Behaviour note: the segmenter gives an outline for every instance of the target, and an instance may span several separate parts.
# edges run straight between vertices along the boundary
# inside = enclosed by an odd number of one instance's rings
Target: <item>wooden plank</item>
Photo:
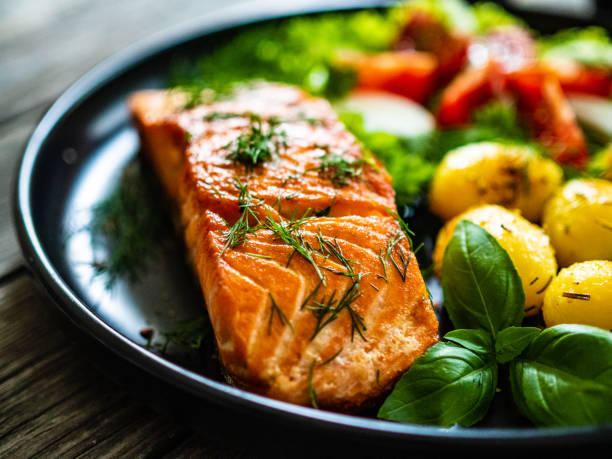
[[[11,204],[13,183],[17,162],[20,157],[26,142],[35,125],[42,115],[43,108],[39,107],[21,115],[4,124],[0,125],[0,278],[22,264],[21,254],[16,239],[12,221]]]
[[[184,440],[188,434],[188,429],[179,429],[169,422],[160,422],[160,417],[147,420],[136,419],[134,423],[124,427],[113,436],[105,439],[89,449],[83,456],[88,458],[109,457],[123,457],[138,458],[151,456],[170,451]]]
[[[203,2],[191,0],[175,0],[170,4],[163,0],[107,0],[99,3],[88,0],[61,0],[52,2],[44,0],[22,0],[0,3],[0,55],[2,59],[2,69],[11,69],[0,73],[0,121],[24,112],[54,98],[72,82],[104,58],[123,48],[156,32],[239,1],[235,0],[225,0],[221,2]]]
[[[54,315],[38,294],[32,280],[24,273],[0,285],[0,391],[0,457],[24,457],[39,453],[43,456],[75,456],[93,451],[92,455],[98,456],[105,451],[112,456],[124,452],[130,456],[137,455],[138,451],[162,454],[184,440],[189,433],[187,429],[175,424],[133,400],[125,391],[96,372],[88,361],[89,357],[82,347],[70,341],[58,328]]]

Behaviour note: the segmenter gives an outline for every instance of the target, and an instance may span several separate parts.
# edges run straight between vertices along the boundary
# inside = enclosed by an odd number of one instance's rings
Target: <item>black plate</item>
[[[91,263],[97,259],[99,249],[89,231],[93,207],[114,190],[124,169],[136,156],[139,146],[138,137],[130,122],[125,103],[127,96],[136,89],[164,87],[171,62],[178,58],[196,57],[230,36],[236,29],[255,22],[321,10],[293,4],[271,15],[263,5],[249,4],[210,16],[205,19],[161,35],[105,61],[70,87],[56,102],[40,122],[29,141],[19,167],[15,193],[15,220],[19,238],[25,257],[36,278],[65,314],[81,329],[123,358],[172,385],[197,397],[279,420],[290,425],[363,439],[392,441],[405,446],[416,442],[444,448],[470,445],[511,447],[584,444],[607,441],[612,437],[612,426],[545,429],[530,428],[518,415],[504,396],[497,397],[491,413],[480,427],[467,429],[404,425],[364,417],[343,415],[287,404],[241,390],[224,383],[211,353],[194,360],[178,354],[161,355],[149,349],[139,332],[144,326],[167,331],[179,320],[202,313],[202,299],[179,250],[166,250],[155,268],[148,271],[140,282],[133,283],[120,279],[110,290],[105,288],[105,278],[96,275]],[[570,18],[533,14],[524,17],[535,27],[547,32],[559,27],[584,24]],[[428,221],[420,216],[418,210],[413,223],[434,232]],[[337,5],[326,5],[325,10],[350,8],[361,2],[344,2]]]

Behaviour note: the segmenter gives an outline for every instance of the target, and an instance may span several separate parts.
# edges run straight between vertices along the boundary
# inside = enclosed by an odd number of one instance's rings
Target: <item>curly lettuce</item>
[[[224,92],[236,83],[257,79],[289,83],[302,87],[313,94],[332,98],[342,96],[354,86],[355,76],[352,71],[336,68],[333,64],[334,57],[339,49],[350,49],[365,52],[378,52],[388,49],[398,33],[399,23],[386,11],[368,10],[355,13],[332,13],[314,17],[302,16],[252,26],[239,32],[235,36],[201,57],[195,64],[184,62],[176,64],[171,84],[197,94],[203,89],[211,89],[217,92]]]
[[[544,59],[554,59],[558,58],[569,59],[576,61],[588,66],[608,67],[612,67],[612,42],[606,30],[600,27],[593,26],[579,29],[566,29],[548,37],[544,37],[539,40],[538,47],[540,56]]]

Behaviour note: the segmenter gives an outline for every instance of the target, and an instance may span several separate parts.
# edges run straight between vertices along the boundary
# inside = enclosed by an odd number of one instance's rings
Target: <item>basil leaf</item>
[[[512,360],[520,354],[533,340],[541,331],[539,328],[533,327],[508,327],[500,332],[495,343],[495,352],[498,363],[503,364]]]
[[[427,351],[423,356],[416,360],[408,372],[404,374],[378,412],[379,418],[407,423],[428,424],[448,427],[457,424],[464,426],[471,426],[483,418],[487,412],[494,395],[497,382],[497,364],[491,359],[486,359],[469,350],[450,343],[438,343]]]
[[[444,253],[442,271],[442,285],[444,297],[444,304],[451,320],[456,328],[480,328],[488,331],[495,337],[498,331],[513,325],[520,325],[524,314],[524,294],[520,278],[508,254],[490,234],[479,226],[466,220],[461,220],[457,225],[454,233]]]
[[[480,355],[487,355],[493,353],[494,347],[493,340],[490,334],[484,330],[470,329],[458,329],[447,333],[444,337],[445,339],[453,342]]]
[[[510,365],[510,376],[513,395],[519,411],[538,426],[564,426],[607,423],[612,421],[612,333],[593,327],[581,325],[560,325],[542,331],[525,350],[522,355]]]

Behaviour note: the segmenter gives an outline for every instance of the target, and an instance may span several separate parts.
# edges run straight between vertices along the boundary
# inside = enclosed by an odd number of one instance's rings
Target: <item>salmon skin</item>
[[[385,395],[412,363],[437,341],[438,324],[409,240],[396,220],[394,194],[388,173],[343,126],[327,101],[311,97],[299,89],[281,84],[262,83],[241,88],[230,97],[187,109],[183,94],[164,91],[141,91],[130,96],[129,105],[140,134],[145,159],[150,162],[180,212],[186,245],[201,286],[223,365],[237,386],[287,402],[349,412],[368,407]]]

